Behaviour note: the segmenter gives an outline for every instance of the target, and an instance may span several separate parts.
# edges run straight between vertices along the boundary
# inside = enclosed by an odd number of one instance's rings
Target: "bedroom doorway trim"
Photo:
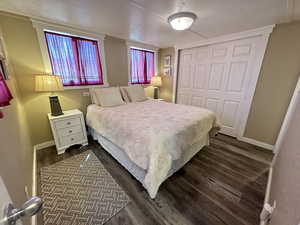
[[[255,91],[261,68],[266,50],[270,35],[274,29],[275,25],[270,25],[263,27],[259,28],[242,32],[226,35],[214,38],[207,39],[192,43],[180,44],[175,46],[175,63],[174,67],[175,69],[174,73],[173,86],[173,94],[172,99],[175,104],[176,102],[177,90],[178,82],[179,60],[180,50],[189,49],[204,46],[218,44],[233,41],[246,39],[254,37],[259,37],[260,42],[259,47],[257,50],[257,60],[254,66],[253,71],[251,75],[251,80],[246,91],[244,100],[241,106],[242,108],[239,118],[240,123],[237,132],[237,138],[240,140],[244,138],[244,135],[248,118],[250,111],[253,98]]]

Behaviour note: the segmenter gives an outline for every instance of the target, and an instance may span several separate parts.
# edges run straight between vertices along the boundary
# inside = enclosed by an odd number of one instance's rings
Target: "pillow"
[[[120,91],[118,87],[111,87],[109,88],[98,88],[94,89],[95,96],[99,105],[104,107],[108,107],[121,105],[125,104],[121,96],[121,95]]]
[[[130,85],[127,89],[126,87],[126,91],[131,102],[138,102],[147,100],[147,98],[145,94],[144,88],[140,85],[135,85],[131,86]]]
[[[99,104],[95,95],[95,91],[93,90],[96,88],[89,88],[89,91],[91,99],[92,104],[96,104],[99,105]]]
[[[127,93],[126,88],[127,90],[128,86],[122,86],[124,87],[120,87],[120,91],[124,101],[127,103],[131,102],[130,101],[130,100]]]

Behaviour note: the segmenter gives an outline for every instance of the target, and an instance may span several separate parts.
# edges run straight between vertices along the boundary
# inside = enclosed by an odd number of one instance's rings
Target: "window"
[[[152,77],[154,76],[155,72],[155,53],[151,51],[143,50],[134,48],[130,48],[130,77],[131,81],[129,81],[133,84],[150,84],[151,78]]]
[[[45,31],[45,36],[47,44],[50,61],[53,74],[61,76],[62,82],[64,86],[71,86],[94,85],[103,85],[103,75],[101,61],[99,54],[98,43],[96,40],[92,40],[84,38],[72,36],[68,35]]]

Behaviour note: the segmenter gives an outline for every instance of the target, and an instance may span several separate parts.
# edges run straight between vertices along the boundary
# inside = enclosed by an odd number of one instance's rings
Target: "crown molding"
[[[13,18],[21,20],[28,21],[28,19],[31,19],[27,16],[22,14],[17,14],[13,12],[9,11],[0,11],[0,15]]]
[[[230,34],[208,39],[190,43],[186,43],[179,45],[174,46],[176,50],[177,49],[184,49],[196,47],[218,43],[241,39],[258,36],[263,35],[270,35],[272,32],[275,26],[275,25],[276,24],[262,27],[255,29],[245,31],[241,32],[235,33]]]

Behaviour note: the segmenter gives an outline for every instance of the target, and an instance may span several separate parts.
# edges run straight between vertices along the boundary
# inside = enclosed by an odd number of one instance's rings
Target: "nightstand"
[[[59,116],[52,116],[51,113],[48,113],[48,119],[49,119],[57,150],[57,153],[60,154],[64,153],[67,148],[71,146],[76,144],[87,145],[88,143],[85,124],[83,114],[80,110],[76,109],[75,110],[63,111],[64,114]]]

